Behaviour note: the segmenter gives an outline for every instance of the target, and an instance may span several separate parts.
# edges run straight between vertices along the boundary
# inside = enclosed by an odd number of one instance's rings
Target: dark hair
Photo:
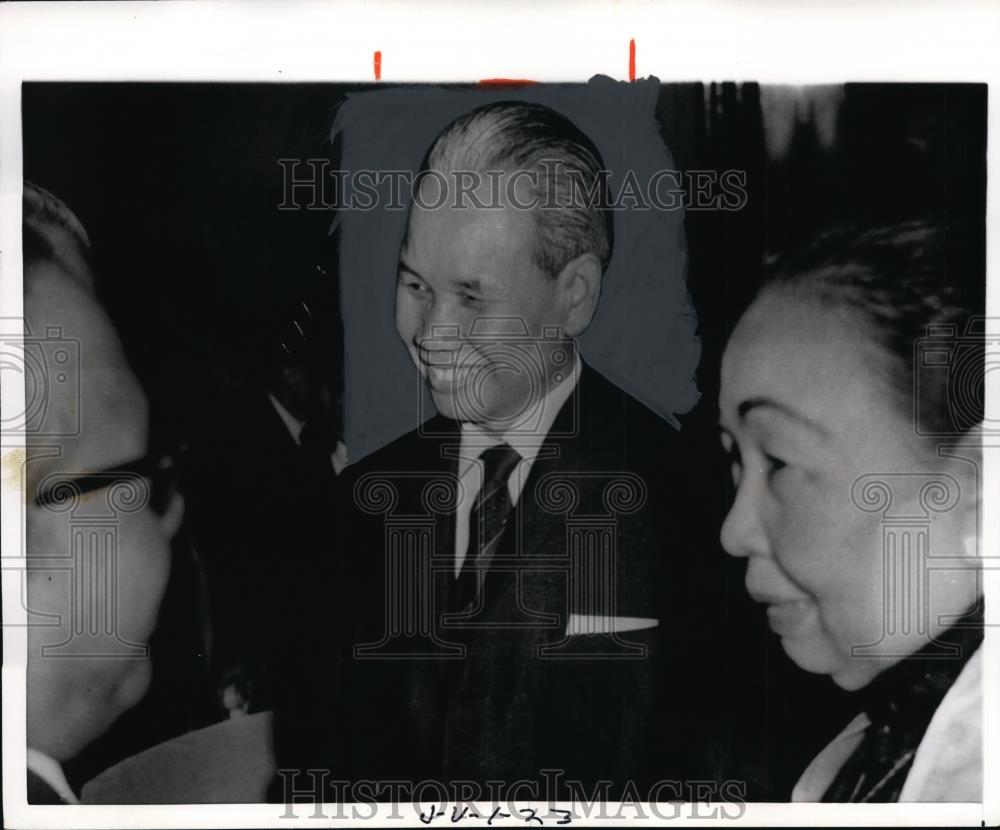
[[[873,343],[880,347],[880,366],[907,417],[914,417],[918,432],[941,435],[964,433],[983,419],[984,337],[976,337],[976,320],[984,313],[979,299],[984,283],[970,282],[963,266],[967,260],[961,239],[942,223],[908,222],[864,231],[851,227],[832,230],[805,248],[767,262],[764,291],[790,292],[820,304],[837,306],[853,312],[869,332]],[[941,344],[937,363],[923,367],[921,347],[930,335]],[[941,362],[943,354],[951,363]]]
[[[554,278],[569,261],[582,254],[590,252],[596,255],[605,271],[611,258],[614,230],[603,160],[594,143],[569,119],[547,106],[528,102],[502,101],[484,105],[456,119],[439,134],[423,162],[422,170],[529,171],[538,175],[538,187],[531,195],[537,207],[532,209],[538,231],[532,257],[538,267]]]
[[[24,184],[22,204],[22,250],[25,273],[29,273],[28,266],[41,261],[51,261],[56,263],[80,285],[90,293],[95,292],[91,270],[91,244],[86,231],[76,216],[61,199],[38,185],[26,180]]]

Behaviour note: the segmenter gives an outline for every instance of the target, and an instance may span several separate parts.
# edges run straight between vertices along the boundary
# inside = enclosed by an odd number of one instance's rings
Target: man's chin
[[[435,390],[431,386],[431,396],[436,409],[439,414],[444,417],[453,420],[461,420],[455,404],[454,395],[449,393],[439,392]]]
[[[520,430],[525,423],[530,423],[538,417],[538,401],[527,402],[528,395],[521,389],[480,388],[473,391],[469,386],[458,383],[438,386],[429,382],[427,386],[438,413],[448,419],[480,425],[485,428],[503,432],[513,428]]]
[[[510,425],[502,417],[496,418],[490,413],[481,412],[468,401],[463,401],[455,395],[451,394],[438,393],[432,387],[431,392],[432,398],[438,413],[443,417],[463,423],[475,424],[486,429],[495,429],[503,431]]]

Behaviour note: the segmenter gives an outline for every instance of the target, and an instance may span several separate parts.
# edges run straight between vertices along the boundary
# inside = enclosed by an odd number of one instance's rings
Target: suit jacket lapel
[[[493,608],[514,590],[519,572],[513,558],[527,558],[552,555],[559,552],[565,553],[566,514],[550,508],[537,486],[550,475],[571,471],[575,466],[592,464],[595,446],[600,442],[600,433],[595,434],[601,411],[590,392],[596,388],[595,373],[584,364],[578,384],[559,412],[533,464],[498,549],[498,556],[509,564],[505,567],[501,566],[491,573],[485,615],[489,615]],[[559,577],[555,572],[544,573],[526,569],[522,576],[522,587],[543,577]],[[584,499],[595,485],[582,477],[574,477],[571,483]],[[553,604],[551,595],[545,607],[530,608],[536,612],[564,615],[564,603]],[[518,602],[506,603],[511,608],[518,608]]]

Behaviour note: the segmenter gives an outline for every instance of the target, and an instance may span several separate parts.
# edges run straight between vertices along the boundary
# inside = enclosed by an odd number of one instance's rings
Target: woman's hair
[[[825,234],[805,248],[768,261],[763,291],[789,292],[824,306],[834,306],[854,313],[881,351],[878,363],[906,418],[913,417],[918,433],[930,435],[959,435],[982,422],[985,362],[982,314],[983,279],[972,283],[965,264],[972,259],[945,225],[923,222],[908,222],[874,229],[840,228]]]

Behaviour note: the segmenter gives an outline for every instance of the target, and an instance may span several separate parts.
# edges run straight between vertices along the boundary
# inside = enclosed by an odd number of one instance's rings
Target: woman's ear
[[[564,310],[563,335],[570,337],[578,336],[588,327],[595,313],[599,301],[603,271],[600,261],[594,253],[588,252],[578,256],[565,265],[556,278]]]
[[[959,498],[954,510],[958,533],[963,547],[962,554],[968,557],[976,557],[979,552],[980,519],[982,500],[981,496],[983,451],[980,432],[976,431],[961,436],[954,444],[937,449],[939,456],[946,459],[947,471],[957,482],[960,489]]]

